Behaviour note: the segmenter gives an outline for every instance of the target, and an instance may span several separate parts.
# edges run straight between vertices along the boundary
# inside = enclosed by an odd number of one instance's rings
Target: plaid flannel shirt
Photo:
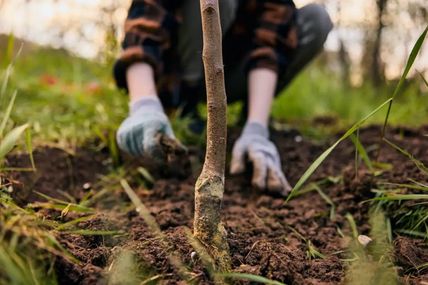
[[[225,66],[236,64],[245,57],[247,70],[259,67],[268,68],[277,72],[281,72],[286,68],[290,58],[298,45],[295,6],[292,0],[240,0],[235,21],[227,33],[223,41],[224,57]],[[179,68],[177,61],[175,48],[177,41],[177,29],[182,17],[180,10],[181,0],[133,0],[125,24],[125,37],[122,44],[123,50],[115,65],[114,74],[117,85],[121,88],[127,88],[126,77],[126,69],[135,62],[146,62],[154,68],[160,93],[165,92],[173,92],[179,80]]]

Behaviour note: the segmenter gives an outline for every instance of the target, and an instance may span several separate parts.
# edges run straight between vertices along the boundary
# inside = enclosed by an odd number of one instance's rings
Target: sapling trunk
[[[218,0],[200,0],[203,36],[203,57],[207,97],[207,108],[208,112],[207,123],[207,143],[205,160],[202,172],[196,183],[195,190],[195,203],[194,234],[206,248],[208,252],[215,261],[217,269],[223,271],[227,271],[230,267],[230,260],[228,247],[225,230],[221,221],[221,210],[224,188],[224,180],[226,149],[226,137],[227,133],[226,124],[226,109],[227,105],[224,80],[224,76],[222,52],[222,35],[221,31]]]

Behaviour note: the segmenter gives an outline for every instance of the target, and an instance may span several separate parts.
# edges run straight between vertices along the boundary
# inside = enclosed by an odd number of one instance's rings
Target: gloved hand
[[[170,138],[175,140],[175,137],[168,119],[164,112],[163,108],[160,102],[157,98],[144,98],[132,104],[129,115],[122,123],[117,132],[117,142],[120,149],[134,156],[138,156],[147,155],[156,159],[163,159],[163,152],[162,147],[160,144],[159,134],[163,134]]]
[[[269,135],[268,130],[263,126],[257,123],[247,123],[241,135],[233,147],[232,158],[230,170],[231,174],[237,174],[245,172],[246,158],[252,163],[253,167],[252,185],[260,189],[267,189],[285,196],[291,191],[291,187],[289,184],[282,171],[279,154],[274,144],[268,139]]]

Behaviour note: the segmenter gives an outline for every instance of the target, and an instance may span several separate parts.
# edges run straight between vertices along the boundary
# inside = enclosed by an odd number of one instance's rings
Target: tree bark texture
[[[195,202],[194,235],[200,240],[216,263],[216,269],[220,271],[228,271],[230,267],[230,263],[229,250],[226,238],[226,232],[221,221],[221,211],[224,188],[224,179],[226,152],[226,138],[227,134],[226,123],[226,112],[227,104],[224,80],[224,74],[222,52],[222,36],[220,22],[219,7],[218,0],[200,0],[203,36],[203,59],[204,65],[207,96],[207,107],[208,111],[207,124],[207,143],[205,160],[202,172],[196,183],[195,190]]]

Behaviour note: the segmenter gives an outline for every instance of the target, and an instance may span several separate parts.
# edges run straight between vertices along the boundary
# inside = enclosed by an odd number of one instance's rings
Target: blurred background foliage
[[[74,146],[97,137],[107,143],[127,111],[127,98],[115,88],[111,75],[111,66],[119,49],[123,23],[130,1],[32,0],[20,0],[8,1],[0,0],[0,49],[0,63],[4,74],[8,64],[13,60],[14,65],[4,98],[0,98],[0,110],[4,110],[13,91],[19,91],[12,118],[15,124],[30,122],[33,127],[35,141]],[[411,47],[427,23],[428,15],[425,0],[381,0],[359,1],[321,0],[317,1],[295,0],[297,7],[313,2],[324,4],[332,17],[335,27],[326,44],[326,49],[277,99],[273,109],[274,126],[280,128],[296,128],[315,137],[346,127],[366,114],[390,96],[402,70]],[[402,95],[398,97],[391,116],[391,124],[416,126],[427,123],[428,109],[427,85],[423,82],[428,70],[428,51],[426,45],[418,58]],[[187,141],[195,140],[185,130],[186,121],[175,120],[174,125],[180,137]],[[229,111],[230,125],[236,122],[242,109],[241,104],[234,104]],[[381,123],[385,114],[381,112],[371,120],[375,123]]]

